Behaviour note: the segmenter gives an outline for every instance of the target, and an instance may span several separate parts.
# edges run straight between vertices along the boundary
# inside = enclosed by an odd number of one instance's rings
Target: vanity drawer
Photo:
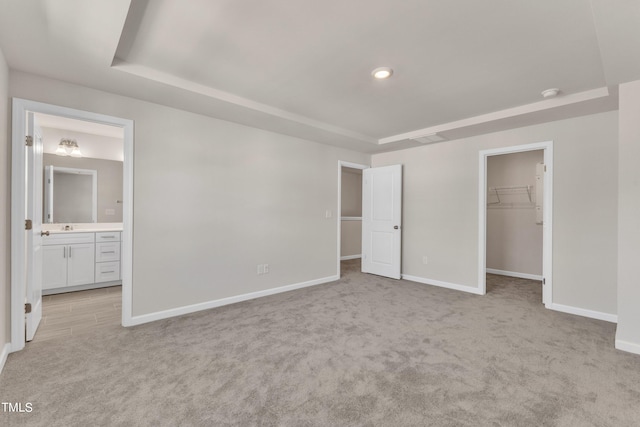
[[[119,242],[121,233],[122,232],[116,231],[112,232],[99,232],[95,233],[96,235],[96,241],[97,243],[102,242]]]
[[[85,233],[67,232],[62,233],[52,233],[47,236],[43,236],[42,245],[64,245],[69,244],[90,243],[94,243],[95,233]]]
[[[120,279],[120,262],[116,261],[117,262],[102,262],[96,264],[95,273],[95,281],[96,283],[112,281],[116,281]]]
[[[97,262],[116,261],[120,261],[120,242],[109,242],[105,243],[96,243],[96,248],[95,261]]]

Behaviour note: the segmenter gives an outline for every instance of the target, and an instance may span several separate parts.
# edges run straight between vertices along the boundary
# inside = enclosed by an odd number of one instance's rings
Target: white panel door
[[[374,274],[396,279],[401,279],[401,214],[402,192],[402,165],[396,165],[383,167],[363,169],[362,249],[362,272]]]
[[[41,233],[43,212],[42,204],[43,198],[43,149],[42,134],[37,124],[33,113],[27,113],[27,135],[32,137],[33,145],[26,148],[27,152],[26,159],[27,200],[26,207],[26,217],[32,221],[32,229],[27,231],[26,245],[27,261],[27,276],[25,298],[27,303],[31,305],[31,312],[26,314],[26,341],[32,341],[42,317],[42,237]]]

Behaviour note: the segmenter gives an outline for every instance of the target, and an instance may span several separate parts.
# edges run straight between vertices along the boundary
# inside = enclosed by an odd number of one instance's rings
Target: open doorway
[[[480,287],[483,294],[487,292],[487,280],[491,285],[500,286],[519,280],[526,284],[536,298],[547,306],[551,306],[552,300],[551,236],[552,230],[552,142],[534,144],[481,151],[480,156],[479,219],[480,217],[479,260],[479,273]]]
[[[360,271],[360,265],[362,253],[362,171],[369,166],[339,161],[338,173],[338,275],[341,276],[344,268]]]
[[[402,209],[402,165],[398,164],[372,168],[364,165],[339,161],[338,168],[338,212],[342,214],[343,197],[341,193],[351,191],[343,188],[343,173],[347,174],[351,173],[349,169],[361,170],[362,176],[353,181],[361,184],[361,191],[356,191],[359,196],[357,200],[349,201],[349,205],[356,205],[356,213],[361,211],[361,216],[348,216],[348,211],[344,217],[337,215],[338,224],[337,269],[337,276],[341,278],[341,261],[346,262],[358,259],[361,272],[377,275],[394,279],[401,279],[401,247],[402,233],[401,229]],[[359,247],[354,241],[351,251],[360,253],[341,255],[344,247],[347,243],[342,241],[349,237],[353,241],[353,236],[347,236],[342,230],[348,228],[343,224],[350,221],[355,221],[355,226],[349,228],[356,234],[358,227],[361,234],[361,243]],[[359,266],[353,264],[352,269]],[[327,211],[328,219],[331,212]],[[352,181],[349,177],[346,181]],[[360,172],[355,173],[359,176]]]
[[[522,152],[489,156],[487,160],[487,173],[486,254],[487,292],[498,291],[517,291],[527,295],[533,300],[542,301],[542,296],[543,212],[544,153],[542,149]]]
[[[125,119],[26,100],[14,98],[12,120],[12,208],[11,231],[12,235],[11,304],[11,352],[19,351],[35,336],[43,315],[43,298],[68,291],[98,292],[95,290],[121,285],[121,303],[115,302],[113,308],[119,312],[114,318],[126,327],[131,324],[132,233],[133,135],[133,121]],[[96,154],[89,140],[101,136],[86,130],[98,126],[117,132],[121,141],[119,148],[120,168],[115,172],[96,166],[107,159],[85,159],[93,164],[72,164],[56,165],[56,154],[44,152],[45,139],[58,150],[75,158],[104,157]],[[69,209],[56,209],[76,196],[83,189],[91,193],[78,198],[91,205],[80,211],[84,217],[73,217]],[[56,178],[64,184],[64,188],[58,188],[58,193],[67,193],[66,202],[56,201],[54,182],[56,169],[64,173]],[[46,162],[50,173],[45,184],[50,185],[45,213],[45,185],[44,171]],[[77,185],[68,183],[74,174],[90,178]],[[100,176],[108,177],[110,172],[112,178],[102,185],[98,182]],[[116,197],[108,190],[109,186],[119,190]],[[65,122],[65,126],[52,124],[46,120]],[[104,202],[99,199],[100,192],[109,198]],[[96,150],[105,149],[96,143]]]
[[[123,190],[124,130],[120,127],[94,123],[36,112],[33,117],[39,128],[42,141],[44,199],[42,217],[42,229],[45,234],[42,240],[42,321],[32,340],[37,342],[85,334],[94,334],[105,328],[120,325],[122,314],[121,242],[123,219]]]

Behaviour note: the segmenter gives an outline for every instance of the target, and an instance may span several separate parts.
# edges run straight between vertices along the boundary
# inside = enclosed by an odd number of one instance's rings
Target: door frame
[[[372,167],[369,165],[361,164],[339,160],[338,163],[338,186],[337,209],[336,215],[337,227],[337,277],[340,278],[341,276],[341,230],[342,226],[341,213],[342,181],[342,168],[344,167],[363,170]]]
[[[132,269],[133,205],[133,156],[134,122],[131,120],[49,104],[18,98],[12,98],[12,163],[11,188],[11,352],[22,350],[25,346],[25,321],[24,312],[27,257],[25,239],[25,206],[26,202],[25,159],[24,141],[26,125],[26,113],[31,112],[53,115],[123,128],[124,133],[123,188],[123,230],[121,267],[122,275],[122,326],[132,326]]]
[[[487,204],[487,158],[490,156],[517,153],[531,151],[543,150],[546,169],[544,180],[543,213],[543,270],[542,274],[544,283],[543,302],[546,308],[551,308],[553,303],[552,254],[553,196],[553,141],[542,142],[484,150],[479,151],[479,177],[478,198],[479,202],[478,209],[479,223],[478,272],[479,288],[482,295],[486,294],[486,238]]]

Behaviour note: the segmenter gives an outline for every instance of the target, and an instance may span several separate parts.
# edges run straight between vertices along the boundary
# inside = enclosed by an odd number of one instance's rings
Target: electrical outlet
[[[426,255],[424,257],[423,255],[422,263],[426,265],[428,263],[428,259]]]
[[[268,274],[269,272],[269,266],[268,264],[264,264],[263,266],[264,274]]]
[[[332,211],[330,210],[326,210],[325,214],[325,218],[328,219],[332,217]]]
[[[264,266],[263,264],[259,264],[258,266],[257,264],[257,274],[260,275],[264,274]]]

